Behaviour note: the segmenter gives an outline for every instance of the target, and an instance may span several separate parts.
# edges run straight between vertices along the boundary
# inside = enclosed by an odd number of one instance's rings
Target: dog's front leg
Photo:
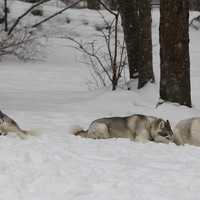
[[[136,133],[135,141],[137,142],[148,143],[146,142],[150,141],[150,136],[148,131],[146,130],[138,130]]]
[[[0,136],[6,136],[8,134],[4,132],[0,132]]]

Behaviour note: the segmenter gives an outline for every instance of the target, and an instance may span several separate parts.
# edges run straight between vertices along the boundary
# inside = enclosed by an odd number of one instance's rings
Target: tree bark
[[[117,10],[117,0],[108,0],[108,4],[110,9],[113,10]]]
[[[124,34],[126,46],[128,58],[129,68],[129,75],[131,79],[134,78],[136,78],[136,76],[138,72],[139,52],[138,53],[139,41],[138,39],[139,35],[139,31],[138,33],[139,27],[139,19],[137,5],[137,0],[118,0],[119,8],[122,21],[122,23]]]
[[[95,9],[96,10],[100,9],[100,5],[98,0],[87,0],[87,8],[91,9]]]
[[[138,89],[142,88],[145,85],[150,81],[154,82],[153,64],[152,57],[152,33],[151,26],[152,22],[151,13],[151,1],[149,0],[138,0],[139,18],[140,23],[139,32],[139,42],[140,40],[139,49],[139,54],[140,52],[139,61],[139,65],[138,70],[139,74],[138,85]]]
[[[191,10],[200,11],[200,1],[198,0],[190,0],[190,8]]]
[[[6,33],[8,30],[8,13],[7,0],[4,0],[4,20],[5,26],[4,29]]]
[[[138,89],[142,88],[145,84],[151,80],[155,81],[154,80],[153,68],[152,59],[152,44],[151,23],[152,19],[151,18],[151,5],[150,0],[118,0],[119,8],[122,20],[122,24],[123,28],[127,51],[129,67],[129,74],[131,79],[138,77]]]
[[[189,14],[189,0],[161,0],[160,5],[160,60],[161,64],[160,91],[160,98],[166,101],[174,102],[191,107],[191,99],[190,76],[190,69],[189,46],[189,32],[188,28]]]

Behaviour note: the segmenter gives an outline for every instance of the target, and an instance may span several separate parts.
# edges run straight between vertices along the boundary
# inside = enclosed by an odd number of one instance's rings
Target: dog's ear
[[[170,130],[172,136],[174,134],[171,127],[169,120],[166,120],[166,125],[168,129],[169,130]]]
[[[162,129],[165,127],[165,123],[162,119],[159,123],[159,128]]]
[[[166,120],[166,123],[167,127],[171,129],[171,126],[169,120]]]
[[[168,125],[170,128],[170,124],[169,120],[166,120],[167,127]]]
[[[0,110],[0,118],[3,118],[4,116],[3,112]]]

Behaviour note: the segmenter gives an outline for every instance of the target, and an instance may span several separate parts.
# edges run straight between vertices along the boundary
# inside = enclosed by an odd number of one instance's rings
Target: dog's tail
[[[79,126],[75,126],[73,127],[72,127],[70,132],[72,132],[70,133],[76,136],[79,136],[87,138],[88,136],[88,130],[85,130],[83,129]]]
[[[21,139],[25,139],[30,136],[35,136],[39,135],[39,130],[26,130],[20,129],[16,132],[17,134]]]

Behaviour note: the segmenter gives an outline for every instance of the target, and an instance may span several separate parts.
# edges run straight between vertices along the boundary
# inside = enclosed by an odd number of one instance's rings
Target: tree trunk
[[[129,67],[129,75],[131,79],[136,77],[138,70],[139,54],[138,50],[139,44],[138,35],[139,37],[138,29],[139,31],[139,21],[138,17],[137,3],[136,5],[137,0],[118,0],[119,7],[120,13],[122,19],[122,23],[124,34],[127,51]]]
[[[190,0],[190,8],[191,10],[200,11],[200,0]]]
[[[124,32],[125,39],[127,50],[129,69],[130,79],[139,77],[138,82],[138,88],[142,88],[145,84],[151,80],[155,81],[154,80],[153,70],[152,57],[152,44],[151,23],[152,19],[151,18],[151,5],[150,0],[118,0],[119,8],[122,19],[122,24]]]
[[[140,23],[139,32],[139,42],[140,40],[139,50],[140,54],[139,59],[140,64],[139,62],[138,73],[139,71],[138,87],[139,89],[143,87],[144,85],[150,81],[154,82],[153,64],[152,57],[152,37],[151,26],[152,22],[151,13],[151,1],[149,0],[138,0],[139,18]]]
[[[108,0],[108,4],[110,9],[113,10],[117,10],[117,0]]]
[[[160,5],[160,54],[161,68],[160,91],[160,96],[162,100],[174,102],[191,107],[191,100],[190,77],[190,69],[189,46],[189,34],[188,30],[189,12],[189,0],[161,0]]]
[[[4,20],[5,26],[4,29],[6,33],[8,30],[8,13],[7,0],[4,0]]]
[[[100,9],[100,5],[98,0],[87,0],[87,8],[96,10]]]

